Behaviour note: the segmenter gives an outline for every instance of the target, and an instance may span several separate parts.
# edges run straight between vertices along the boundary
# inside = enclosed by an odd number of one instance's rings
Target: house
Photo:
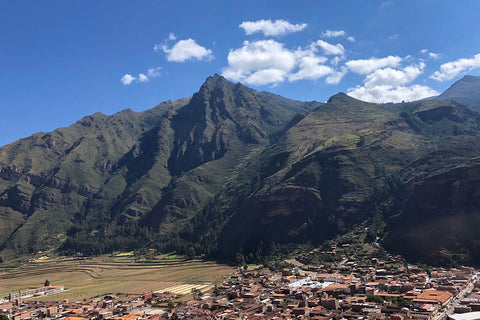
[[[429,289],[425,290],[414,299],[413,298],[414,307],[417,308],[424,304],[437,304],[441,306],[445,305],[450,301],[453,296],[454,295],[450,292],[446,291],[442,291],[434,289]]]

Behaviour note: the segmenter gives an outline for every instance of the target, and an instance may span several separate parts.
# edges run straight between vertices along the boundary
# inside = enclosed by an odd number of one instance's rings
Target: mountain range
[[[346,232],[359,223],[369,223],[373,235],[390,251],[402,254],[409,259],[430,264],[465,263],[480,264],[480,234],[476,231],[480,221],[480,117],[480,77],[466,76],[438,97],[399,105],[386,105],[363,102],[342,93],[333,96],[325,103],[296,101],[229,82],[221,76],[216,75],[207,79],[198,92],[189,98],[164,102],[145,112],[125,110],[111,116],[98,113],[86,117],[71,126],[48,133],[39,133],[0,148],[0,254],[5,258],[54,248],[68,254],[94,254],[153,247],[164,251],[171,250],[194,255],[202,254],[232,260],[239,254],[251,257],[265,254],[274,246],[304,243],[318,243]]]

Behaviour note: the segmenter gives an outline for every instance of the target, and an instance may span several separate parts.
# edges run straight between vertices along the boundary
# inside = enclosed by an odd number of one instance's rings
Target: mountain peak
[[[452,85],[444,92],[435,99],[438,100],[453,100],[459,102],[464,103],[468,105],[476,110],[480,110],[480,76],[465,75],[462,79],[457,81]]]
[[[480,82],[480,76],[466,75],[461,79],[459,81],[477,82]]]
[[[234,84],[226,79],[226,78],[218,74],[213,75],[215,76],[209,76],[205,81],[202,86],[200,90],[205,89],[209,90],[210,91],[216,88],[222,88],[234,86]]]
[[[339,103],[348,104],[352,102],[358,101],[360,101],[342,92],[340,92],[332,96],[328,99],[327,103]]]

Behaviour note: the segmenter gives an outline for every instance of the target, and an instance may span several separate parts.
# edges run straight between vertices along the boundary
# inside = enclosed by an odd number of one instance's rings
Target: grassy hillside
[[[477,169],[480,152],[480,115],[459,103],[432,100],[391,106],[366,103],[340,93],[325,103],[294,101],[232,83],[217,75],[209,78],[192,98],[162,104],[148,111],[137,113],[127,110],[110,117],[99,114],[84,118],[71,127],[32,136],[0,149],[0,243],[3,256],[56,248],[68,253],[96,254],[142,247],[155,247],[161,250],[174,250],[193,256],[201,254],[235,260],[241,255],[251,262],[257,261],[280,245],[311,242],[318,243],[342,233],[361,223],[372,223],[372,237],[384,238],[386,246],[411,258],[437,263],[478,262],[480,237],[473,230],[477,223]],[[443,242],[434,240],[443,232],[449,233]]]

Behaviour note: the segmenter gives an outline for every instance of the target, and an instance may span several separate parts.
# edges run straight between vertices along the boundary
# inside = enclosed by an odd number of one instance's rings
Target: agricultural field
[[[204,292],[210,290],[214,285],[222,282],[224,278],[233,272],[234,268],[213,262],[198,260],[187,260],[182,257],[167,255],[158,256],[152,259],[142,261],[130,254],[123,253],[112,256],[103,256],[81,260],[75,260],[64,258],[55,258],[41,257],[15,268],[0,270],[0,297],[5,296],[10,292],[43,286],[47,278],[52,286],[64,286],[66,291],[60,293],[39,298],[43,300],[61,300],[65,299],[76,300],[102,296],[108,293],[117,294],[140,294],[148,292],[160,292],[169,291],[180,294],[189,294],[192,288],[197,288]]]

